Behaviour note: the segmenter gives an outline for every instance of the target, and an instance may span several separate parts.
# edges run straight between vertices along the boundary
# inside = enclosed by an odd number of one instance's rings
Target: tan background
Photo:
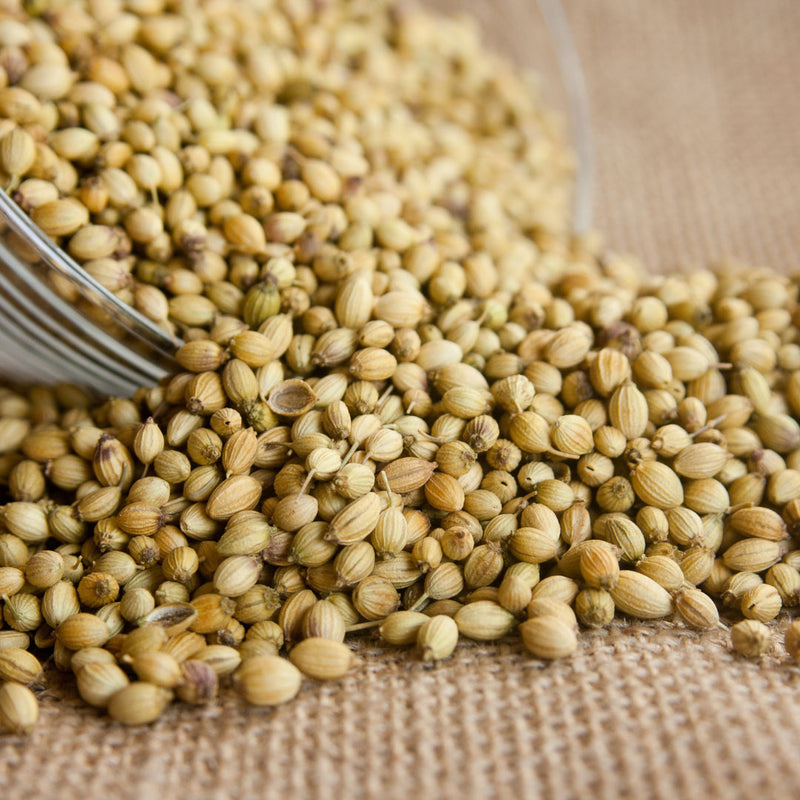
[[[636,626],[586,635],[576,658],[546,667],[523,656],[517,646],[462,647],[452,661],[429,670],[399,654],[382,654],[366,640],[363,666],[338,685],[306,684],[296,702],[270,712],[244,708],[229,693],[219,706],[199,711],[175,708],[152,727],[127,732],[80,705],[69,689],[54,688],[44,697],[41,724],[29,741],[0,740],[0,790],[8,798],[243,798],[443,798],[655,798],[788,797],[800,788],[800,674],[777,655],[757,665],[730,654],[724,632],[699,637],[668,623],[660,627]],[[658,0],[567,0],[566,5],[587,74],[598,163],[597,221],[613,247],[639,253],[654,269],[690,266],[727,253],[794,271],[800,249],[800,95],[796,90],[800,64],[800,4],[793,0]]]

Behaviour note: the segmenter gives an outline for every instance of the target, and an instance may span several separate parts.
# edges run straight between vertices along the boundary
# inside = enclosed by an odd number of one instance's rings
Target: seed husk
[[[179,699],[186,703],[197,705],[213,702],[217,697],[219,681],[217,674],[212,665],[198,659],[190,659],[180,663],[181,679],[175,691]]]
[[[221,678],[233,674],[240,665],[242,661],[242,657],[235,647],[218,644],[211,644],[201,651],[198,655],[197,659],[210,666],[218,677]]]

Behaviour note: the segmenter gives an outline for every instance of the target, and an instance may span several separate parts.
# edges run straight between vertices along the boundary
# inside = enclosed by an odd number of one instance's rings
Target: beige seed
[[[539,597],[531,600],[526,609],[527,617],[531,618],[539,616],[553,616],[559,619],[566,625],[572,629],[577,629],[577,621],[575,613],[567,603],[552,598],[544,597]]]
[[[262,486],[257,480],[248,475],[233,475],[221,483],[214,489],[206,502],[206,512],[211,519],[218,520],[227,520],[235,514],[255,508],[261,498]]]
[[[675,596],[675,608],[682,620],[691,627],[699,629],[707,629],[715,627],[719,624],[719,615],[716,606],[711,598],[700,589],[684,589]]]
[[[745,619],[732,626],[731,631],[731,638],[733,647],[736,652],[747,657],[756,658],[766,654],[772,646],[772,633],[767,626],[757,620]]]
[[[172,689],[178,686],[182,680],[182,675],[179,661],[170,653],[154,650],[149,650],[128,657],[128,662],[140,680],[168,689]]]
[[[325,535],[325,539],[342,545],[353,544],[364,539],[374,530],[380,516],[381,510],[380,498],[374,493],[368,493],[349,504],[333,517]]]
[[[332,603],[327,600],[319,600],[304,613],[302,624],[302,634],[304,638],[318,637],[340,642],[344,641],[346,629],[346,623],[339,609]]]
[[[607,591],[600,589],[583,589],[575,599],[575,613],[581,624],[591,627],[603,627],[607,625],[613,620],[615,609],[614,600]]]
[[[740,602],[741,611],[746,618],[756,620],[760,622],[768,622],[776,617],[782,606],[780,594],[773,586],[766,584],[761,584],[743,592]]]
[[[574,630],[557,617],[546,615],[542,615],[530,619],[520,624],[520,631],[525,648],[538,659],[553,660],[566,657],[573,654],[577,648],[577,638]]]
[[[563,453],[573,456],[577,456],[591,452],[594,447],[594,440],[591,428],[586,420],[579,416],[573,414],[559,417],[555,422],[552,429],[552,440],[554,447]]]
[[[67,198],[44,203],[33,210],[31,216],[34,222],[46,233],[51,236],[64,236],[71,235],[89,222],[89,212],[77,199]]]
[[[645,397],[632,381],[626,380],[613,393],[609,401],[608,411],[611,424],[622,432],[629,440],[643,435],[649,416],[647,401]]]
[[[514,557],[525,562],[535,564],[543,563],[555,557],[558,548],[559,538],[559,531],[552,532],[532,527],[521,527],[512,533],[509,539],[509,548]]]
[[[386,644],[407,646],[413,644],[417,641],[420,628],[429,621],[430,617],[420,612],[405,610],[392,612],[382,623],[378,630],[381,638]]]
[[[726,581],[722,595],[722,601],[725,606],[739,606],[742,594],[749,589],[759,585],[763,582],[761,576],[753,572],[743,571],[745,572],[735,572]]]
[[[668,592],[652,579],[643,574],[629,570],[621,570],[619,576],[617,585],[610,593],[618,610],[623,613],[641,619],[657,619],[670,615],[673,611],[672,600]]]
[[[774,586],[780,595],[783,606],[789,608],[797,605],[800,597],[800,573],[795,568],[788,564],[779,563],[772,566],[767,572],[765,578],[765,582],[770,585]]]
[[[250,556],[232,556],[223,560],[214,572],[213,579],[214,588],[221,595],[234,598],[242,596],[255,585],[261,575],[261,562]]]
[[[532,589],[523,578],[513,575],[506,575],[501,583],[497,593],[497,601],[501,606],[515,615],[519,615],[524,612],[531,600]]]
[[[650,578],[669,592],[677,592],[683,584],[685,579],[681,566],[671,557],[664,555],[652,555],[644,558],[637,562],[635,566],[636,571]]]
[[[699,479],[712,478],[722,469],[729,457],[728,452],[723,448],[715,444],[707,442],[692,444],[680,451],[673,461],[673,469],[681,476],[695,480]]]
[[[542,598],[548,598],[561,601],[569,605],[573,602],[579,590],[579,586],[577,582],[569,577],[557,575],[550,575],[534,585],[532,591],[532,600]]]
[[[592,588],[611,590],[616,586],[619,574],[619,564],[617,556],[612,548],[591,546],[581,551],[580,560],[580,572],[585,582]]]
[[[38,684],[43,681],[43,672],[41,663],[34,655],[26,650],[16,647],[0,648],[0,679],[7,681],[13,681],[27,685]]]
[[[800,658],[800,620],[795,620],[786,628],[784,639],[784,643],[786,651],[790,658],[796,661]]]
[[[38,589],[45,589],[55,584],[61,579],[64,569],[64,562],[60,553],[50,550],[43,550],[32,555],[25,566],[24,576],[27,582]],[[10,595],[16,593],[13,591],[5,591],[4,594]]]
[[[634,563],[640,559],[644,553],[645,547],[645,538],[638,526],[623,513],[615,512],[599,516],[595,521],[592,529],[595,537],[608,543],[619,550],[619,556],[622,561]]]
[[[51,628],[56,629],[67,617],[80,612],[80,602],[75,587],[67,581],[59,581],[44,592],[41,602],[41,610],[43,618]]]
[[[30,643],[30,637],[27,633],[10,630],[6,631],[0,631],[0,649],[13,648],[27,649]]]
[[[765,539],[751,538],[734,542],[723,554],[723,560],[726,566],[737,572],[760,572],[766,570],[780,559],[782,550],[779,543]]]
[[[466,605],[457,611],[454,617],[460,634],[468,638],[480,641],[492,641],[500,639],[512,632],[516,624],[515,616],[504,609],[498,604],[489,600],[480,600]]]
[[[655,461],[644,461],[635,466],[631,473],[631,483],[639,499],[647,505],[662,509],[668,509],[682,504],[684,495],[680,480],[676,473],[665,464]]]
[[[110,699],[108,705],[109,716],[116,721],[126,725],[141,725],[150,723],[157,719],[163,712],[172,699],[172,691],[143,681],[137,681],[129,684],[115,693]]]
[[[93,614],[80,612],[72,615],[61,622],[56,631],[56,635],[61,644],[71,650],[79,650],[86,647],[99,647],[105,644],[111,636],[108,626],[103,620]]]
[[[39,706],[36,697],[30,689],[17,683],[7,682],[0,686],[0,726],[5,732],[17,735],[29,735],[35,727],[38,720]]]
[[[93,662],[88,664],[76,671],[78,692],[84,701],[97,708],[106,708],[114,694],[129,684],[129,680],[121,668],[112,663]]]
[[[422,660],[426,662],[433,662],[446,659],[453,653],[457,645],[459,633],[459,628],[455,619],[448,615],[440,614],[428,618],[419,628],[417,632],[416,641]]]
[[[290,661],[305,675],[320,680],[332,680],[341,678],[348,672],[355,660],[353,653],[345,644],[330,639],[318,637],[312,637],[303,640],[293,647],[289,654]]]
[[[411,492],[424,486],[431,476],[436,467],[435,463],[416,458],[404,457],[387,464],[381,472],[381,481],[385,479],[395,492],[402,493]]]
[[[288,660],[275,656],[255,656],[245,660],[235,674],[234,681],[237,689],[248,703],[259,706],[279,705],[292,699],[299,691],[302,680],[302,673]]]
[[[396,610],[401,602],[396,588],[388,578],[377,574],[373,574],[359,583],[353,592],[352,601],[355,608],[361,616],[368,620],[374,620],[383,619]]]
[[[787,534],[786,525],[780,515],[768,508],[763,507],[739,508],[730,515],[729,522],[733,529],[744,536],[755,537],[766,540],[776,542],[786,538]]]

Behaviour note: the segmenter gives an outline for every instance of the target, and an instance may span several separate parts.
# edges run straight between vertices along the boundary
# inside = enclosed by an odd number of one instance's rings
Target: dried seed
[[[744,591],[741,596],[740,605],[742,613],[746,618],[756,620],[760,622],[768,622],[776,617],[782,606],[780,594],[775,587],[764,583]]]
[[[287,660],[276,656],[255,656],[245,660],[235,674],[234,679],[236,688],[248,703],[259,706],[267,706],[278,705],[292,699],[299,691],[302,679],[301,671]]]
[[[761,572],[766,570],[781,558],[781,548],[779,543],[765,539],[751,538],[734,542],[722,555],[725,565],[736,572]]]
[[[354,656],[351,650],[343,643],[326,638],[312,637],[303,640],[293,647],[289,654],[290,661],[305,675],[320,680],[333,680],[343,677],[349,670],[354,662]]]
[[[129,684],[118,691],[111,697],[108,703],[108,712],[110,717],[116,721],[126,725],[137,725],[148,724],[159,717],[172,699],[172,691],[143,681],[137,681]]]
[[[480,641],[492,641],[500,639],[512,632],[516,624],[516,617],[493,601],[487,600],[480,600],[466,605],[457,611],[454,617],[460,634],[468,638]]]
[[[711,598],[700,589],[686,589],[677,593],[674,600],[676,610],[683,621],[692,628],[705,629],[716,627],[719,623],[719,616],[716,606]]]
[[[739,622],[732,626],[731,631],[732,644],[735,651],[741,655],[753,658],[760,657],[768,652],[772,644],[772,635],[770,629],[760,621],[747,619]]]
[[[182,679],[181,666],[178,660],[171,654],[161,651],[145,651],[128,657],[130,665],[140,680],[168,689],[172,689],[178,686]]]
[[[422,660],[426,662],[439,661],[448,658],[454,651],[458,642],[459,630],[458,624],[452,617],[442,614],[429,617],[420,627],[417,632],[416,641]]]
[[[607,591],[600,589],[585,589],[580,592],[575,599],[575,613],[581,624],[591,627],[603,627],[609,624],[613,619],[615,610],[614,600]]]
[[[542,615],[527,620],[520,625],[520,631],[524,645],[531,654],[540,659],[553,660],[566,657],[574,653],[577,648],[577,638],[574,630],[557,617],[548,615]]]
[[[640,619],[658,619],[669,615],[673,612],[672,600],[668,592],[652,579],[643,574],[629,570],[622,570],[619,575],[617,586],[610,592],[618,611]]]
[[[0,686],[0,726],[5,732],[17,735],[29,735],[35,727],[38,720],[39,710],[38,702],[32,691],[26,687],[14,682],[8,682]]]
[[[641,501],[647,505],[662,509],[668,509],[682,504],[684,496],[680,480],[674,471],[664,464],[656,461],[641,461],[631,472],[631,480],[634,490]]]
[[[12,681],[26,685],[40,684],[43,680],[43,672],[41,664],[35,656],[26,650],[16,647],[0,648],[0,679],[7,681]]]
[[[129,680],[123,670],[113,663],[93,662],[82,667],[76,672],[78,693],[84,701],[97,708],[106,708],[114,694],[129,684]]]

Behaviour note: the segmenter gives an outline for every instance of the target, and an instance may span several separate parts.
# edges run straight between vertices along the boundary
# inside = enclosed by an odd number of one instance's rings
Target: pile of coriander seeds
[[[128,398],[93,398],[75,386],[0,389],[0,679],[0,725],[19,734],[34,728],[45,660],[74,675],[80,697],[124,724],[154,721],[172,701],[209,704],[229,682],[251,704],[266,706],[289,701],[310,679],[339,679],[355,666],[347,634],[373,635],[433,663],[449,658],[461,639],[489,642],[517,636],[534,658],[552,661],[576,651],[580,629],[608,627],[616,617],[664,619],[704,630],[730,623],[735,651],[757,658],[773,648],[772,621],[791,613],[800,596],[800,314],[796,284],[781,275],[736,264],[665,279],[568,232],[573,160],[553,117],[541,108],[532,83],[483,49],[474,27],[387,2],[80,0],[7,2],[0,9],[0,175],[15,200],[99,282],[176,336],[181,372]],[[786,652],[800,656],[800,621],[786,628]]]

